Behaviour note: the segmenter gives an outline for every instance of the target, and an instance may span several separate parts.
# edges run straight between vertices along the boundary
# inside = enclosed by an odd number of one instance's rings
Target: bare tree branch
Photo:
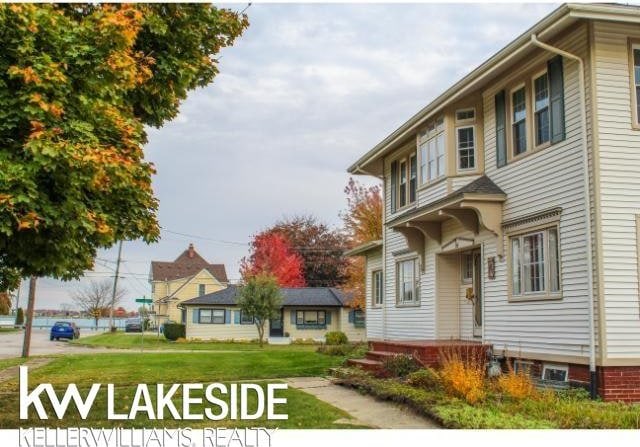
[[[109,309],[111,304],[112,284],[108,279],[103,281],[92,281],[86,285],[79,288],[71,294],[71,298],[75,305],[83,312],[94,318],[97,328],[100,317]],[[126,293],[124,289],[119,288],[116,293],[115,299],[113,305],[117,306]]]

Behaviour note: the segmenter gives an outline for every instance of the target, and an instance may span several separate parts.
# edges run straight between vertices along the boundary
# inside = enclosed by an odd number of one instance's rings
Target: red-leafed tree
[[[242,258],[240,272],[244,280],[260,274],[269,274],[275,277],[280,287],[301,287],[305,286],[305,281],[303,273],[303,260],[300,255],[293,251],[289,242],[283,235],[275,233],[262,233],[255,236],[251,244],[251,252],[248,258]]]

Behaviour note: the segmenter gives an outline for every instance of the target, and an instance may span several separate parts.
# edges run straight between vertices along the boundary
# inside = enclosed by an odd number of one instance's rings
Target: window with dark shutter
[[[496,154],[497,168],[506,165],[507,158],[506,135],[506,114],[505,95],[505,91],[502,91],[495,95],[496,135]]]
[[[558,56],[548,61],[549,93],[550,127],[551,143],[556,143],[565,140],[565,121],[564,98],[563,65],[562,56]]]
[[[399,162],[395,161],[391,163],[390,195],[391,203],[391,213],[395,212],[397,208],[397,189],[398,167],[398,163]]]

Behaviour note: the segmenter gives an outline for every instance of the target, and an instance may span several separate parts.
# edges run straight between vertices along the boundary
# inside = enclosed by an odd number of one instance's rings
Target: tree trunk
[[[35,302],[35,298],[36,284],[37,278],[33,275],[30,279],[29,287],[28,302],[26,320],[25,331],[24,336],[22,353],[22,357],[25,358],[29,357],[30,345],[32,328],[34,311]]]
[[[259,345],[262,349],[263,345],[264,329],[264,323],[262,323],[258,325],[259,343]]]

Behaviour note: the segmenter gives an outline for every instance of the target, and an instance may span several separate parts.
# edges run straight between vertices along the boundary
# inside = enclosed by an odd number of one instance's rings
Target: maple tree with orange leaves
[[[118,240],[142,239],[149,243],[158,240],[157,203],[151,187],[154,166],[145,159],[143,146],[147,141],[145,126],[159,127],[177,116],[180,104],[191,90],[209,84],[218,73],[216,56],[222,48],[232,45],[249,24],[245,15],[208,4],[0,4],[0,196],[0,289],[11,289],[17,276],[50,276],[63,279],[76,278],[92,266],[98,249],[110,247]]]

